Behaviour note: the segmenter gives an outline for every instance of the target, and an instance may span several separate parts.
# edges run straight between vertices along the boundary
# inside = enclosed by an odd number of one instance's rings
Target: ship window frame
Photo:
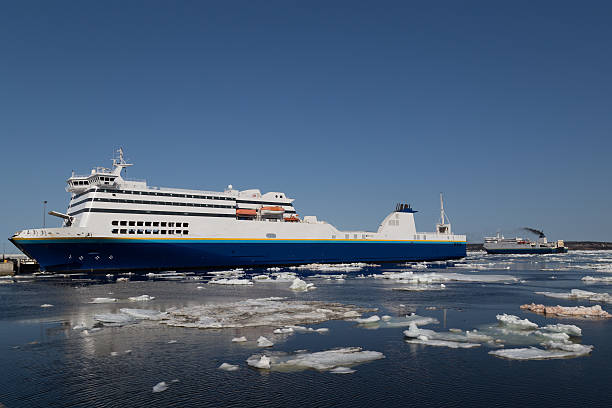
[[[145,226],[152,226],[151,223],[151,221],[145,221]]]
[[[110,225],[117,226],[119,225],[119,221],[118,220],[114,220],[110,223],[112,224]]]
[[[188,235],[189,231],[187,230],[183,230],[183,235]]]
[[[137,225],[135,226],[144,226],[144,221],[137,221]]]
[[[127,233],[127,229],[120,229],[120,234],[125,234]]]
[[[153,225],[151,226],[158,227],[159,227],[159,221],[154,222],[152,223]]]
[[[136,222],[134,221],[129,221],[128,227],[129,226],[136,226]]]
[[[119,232],[119,229],[112,229],[111,233],[116,234],[120,233]]]
[[[127,221],[120,221],[120,226],[127,226]]]
[[[166,230],[160,230],[160,232],[162,235],[166,235],[167,231],[166,233]]]
[[[137,234],[144,234],[144,230],[142,229],[137,229]]]
[[[160,226],[163,227],[167,227],[167,222],[160,222]]]

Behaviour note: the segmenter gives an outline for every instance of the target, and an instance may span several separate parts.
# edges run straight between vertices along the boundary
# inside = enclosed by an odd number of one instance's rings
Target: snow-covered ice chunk
[[[250,299],[234,302],[208,304],[167,309],[167,315],[161,323],[171,326],[201,328],[230,328],[264,326],[281,327],[302,324],[313,324],[320,323],[330,320],[345,319],[345,313],[351,311],[365,312],[370,310],[337,303],[329,303],[314,301],[300,301],[294,300],[288,301],[281,298],[265,298],[261,299]]]
[[[276,334],[289,334],[294,333],[294,329],[290,327],[285,327],[287,328],[279,328],[274,330],[273,333]]]
[[[386,322],[392,319],[392,317],[388,315],[384,315],[381,317],[381,321],[382,320]]]
[[[247,279],[236,279],[238,278],[230,279],[223,278],[221,279],[215,279],[208,282],[209,284],[230,285],[254,285],[252,284],[254,283]]]
[[[556,324],[552,325],[548,325],[540,329],[546,330],[550,332],[565,333],[571,336],[575,336],[577,337],[582,335],[581,328],[577,326],[568,324]]]
[[[417,326],[427,325],[432,324],[439,324],[439,322],[436,318],[420,316],[414,313],[410,315],[402,318],[396,318],[389,321],[385,322],[385,327],[406,327],[413,323]]]
[[[151,392],[155,393],[162,392],[168,389],[168,386],[166,382],[162,381],[163,382],[160,382],[154,386],[153,387],[153,391]]]
[[[42,308],[47,308],[54,307],[54,305],[50,304],[43,304],[39,306]]]
[[[257,345],[260,347],[271,347],[275,344],[264,336],[260,336],[257,341]]]
[[[440,340],[430,339],[425,336],[416,339],[412,338],[405,340],[408,343],[415,344],[419,344],[433,346],[441,347],[458,348],[472,348],[481,346],[477,343],[460,342]]]
[[[165,313],[160,312],[155,310],[126,308],[121,308],[120,311],[122,313],[133,317],[137,319],[146,320],[161,320],[165,317]]]
[[[171,344],[177,343],[177,340],[170,340],[166,343]]]
[[[256,368],[263,369],[269,369],[271,366],[271,362],[270,358],[265,355],[260,355],[262,356],[256,356],[260,358],[255,358],[255,356],[252,356],[247,359],[247,364]]]
[[[218,369],[226,371],[237,371],[239,368],[239,366],[230,364],[228,363],[222,363],[218,368]]]
[[[378,315],[374,315],[367,318],[358,318],[354,319],[354,321],[360,324],[368,324],[375,323],[381,320],[381,319]]]
[[[612,303],[612,296],[607,293],[599,293],[581,290],[579,289],[572,289],[569,293],[561,292],[534,292],[537,294],[543,295],[549,297],[571,300],[587,300],[595,302],[599,302]]]
[[[298,278],[295,278],[292,283],[290,287],[291,290],[298,291],[306,291],[311,289],[315,289],[314,284],[310,283],[308,283]]]
[[[92,299],[89,303],[99,304],[102,303],[110,303],[117,302],[117,300],[116,298],[98,297],[96,298],[92,298]]]
[[[145,294],[143,295],[132,297],[128,297],[128,300],[132,302],[145,301],[149,301],[154,299],[156,298],[149,295]]]
[[[247,340],[248,339],[244,336],[240,336],[242,337],[236,337],[232,338],[231,342],[246,342]]]
[[[336,367],[343,367],[375,360],[385,358],[382,353],[374,351],[365,351],[358,347],[348,347],[311,353],[305,352],[298,352],[289,355],[282,353],[273,354],[268,356],[268,368],[275,370],[303,369],[330,370]],[[247,359],[247,363],[252,366],[256,366],[266,356],[254,355]]]
[[[532,322],[527,319],[521,319],[517,316],[505,314],[501,314],[496,316],[499,323],[510,328],[521,330],[534,330],[538,328],[538,325]]]
[[[339,366],[341,367],[336,367],[328,371],[331,373],[336,374],[351,374],[357,371],[348,367],[343,367]]]
[[[550,342],[544,344],[549,348],[545,349],[541,349],[535,347],[523,348],[505,349],[489,351],[489,354],[502,358],[518,360],[538,360],[549,359],[570,358],[583,356],[588,354],[592,351],[593,346],[587,345],[558,343]]]
[[[98,321],[106,325],[122,325],[134,322],[134,317],[121,313],[116,314],[110,313],[105,313],[103,314],[98,314],[94,315],[94,320]]]
[[[348,311],[343,314],[344,319],[345,318],[353,318],[361,316],[361,313],[360,313],[356,311]]]
[[[598,277],[586,276],[582,278],[582,282],[583,281],[587,283],[601,282],[602,283],[612,283],[612,277]]]

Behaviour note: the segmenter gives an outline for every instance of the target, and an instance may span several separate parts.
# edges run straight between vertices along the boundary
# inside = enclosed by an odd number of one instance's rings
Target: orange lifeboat
[[[236,211],[236,215],[239,217],[255,217],[257,213],[255,209],[237,209]]]
[[[299,222],[300,220],[299,218],[296,213],[296,215],[289,216],[284,218],[284,221],[287,222]]]
[[[278,206],[263,206],[265,207],[261,207],[260,212],[262,216],[276,216],[281,215],[284,213],[284,209],[282,207]]]

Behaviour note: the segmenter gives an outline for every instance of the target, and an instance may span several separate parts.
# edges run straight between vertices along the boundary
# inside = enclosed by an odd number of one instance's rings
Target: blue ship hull
[[[111,271],[180,270],[211,269],[227,267],[291,265],[314,263],[374,262],[436,261],[462,258],[466,256],[466,243],[443,241],[358,241],[328,240],[263,240],[153,239],[82,238],[78,239],[10,239],[13,243],[25,253],[39,262],[42,270],[56,272],[77,272],[105,273]]]

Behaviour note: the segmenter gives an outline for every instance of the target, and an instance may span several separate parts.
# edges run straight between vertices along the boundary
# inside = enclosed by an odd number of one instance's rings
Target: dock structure
[[[40,271],[40,267],[37,261],[28,257],[24,254],[4,254],[0,260],[0,276],[5,276],[19,274],[39,272]]]

